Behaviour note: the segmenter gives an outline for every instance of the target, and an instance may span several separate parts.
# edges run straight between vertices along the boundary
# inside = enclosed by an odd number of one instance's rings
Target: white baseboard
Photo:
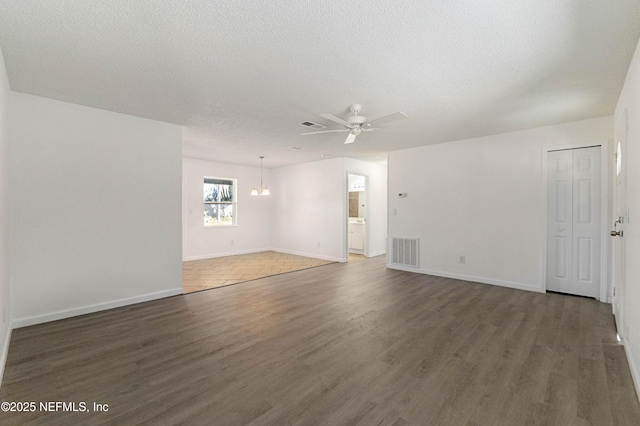
[[[29,317],[20,318],[13,321],[12,326],[14,329],[58,320],[91,313],[134,304],[173,296],[183,294],[183,287],[161,291],[128,298],[120,299],[108,302],[93,304],[71,309],[61,310],[41,315],[37,315]]]
[[[430,275],[449,278],[466,281],[481,283],[522,290],[536,292],[543,292],[539,287],[527,284],[493,279],[484,277],[471,276],[460,274],[445,272],[441,271],[421,269],[419,268],[406,267],[399,265],[387,263],[387,268],[422,274]]]
[[[635,358],[634,358],[630,348],[626,339],[626,337],[623,341],[623,347],[624,347],[627,360],[631,373],[636,392],[636,396],[640,402],[640,373],[637,368],[634,362]]]
[[[2,352],[0,355],[0,386],[1,386],[5,369],[10,344],[12,329],[12,325],[8,323],[5,340],[3,343]]]
[[[268,250],[286,254],[296,255],[301,256],[320,259],[325,260],[336,262],[341,262],[343,263],[347,262],[347,258],[341,258],[328,256],[320,255],[313,253],[302,252],[296,251],[286,250],[272,247],[268,249]]]
[[[243,250],[230,252],[219,253],[215,253],[203,255],[184,257],[182,261],[188,261],[209,259],[214,258],[231,256],[245,254],[255,253],[267,251],[272,250],[271,248],[260,248],[256,249]]]

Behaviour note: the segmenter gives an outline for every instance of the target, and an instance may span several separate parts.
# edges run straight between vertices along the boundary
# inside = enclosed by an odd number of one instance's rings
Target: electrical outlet
[[[230,245],[234,246],[232,245],[234,245],[234,240],[231,240]]]
[[[317,245],[318,248],[322,247],[321,246],[320,242],[318,242]]]
[[[464,264],[466,261],[466,257],[464,256],[460,256],[459,261],[459,263]]]

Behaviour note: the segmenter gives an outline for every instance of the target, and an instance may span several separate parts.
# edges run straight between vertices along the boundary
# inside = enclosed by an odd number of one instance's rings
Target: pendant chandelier
[[[266,196],[270,195],[270,192],[268,188],[264,185],[263,186],[262,173],[262,165],[264,156],[260,156],[261,163],[260,166],[260,188],[254,187],[255,188],[251,191],[251,195],[256,196],[260,195],[261,196]]]

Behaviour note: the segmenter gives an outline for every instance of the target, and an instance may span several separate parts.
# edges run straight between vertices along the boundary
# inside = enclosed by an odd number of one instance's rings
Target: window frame
[[[203,227],[206,229],[225,228],[237,226],[238,221],[237,212],[237,178],[233,178],[217,176],[203,176],[202,182],[203,196],[203,215],[207,205],[216,205],[221,206],[230,205],[232,208],[232,224],[207,224],[205,221],[206,216],[203,217]],[[207,182],[207,180],[227,181],[231,182],[232,191],[231,192],[231,201],[206,201],[204,198],[204,193],[205,185],[210,184],[215,184],[212,182]]]

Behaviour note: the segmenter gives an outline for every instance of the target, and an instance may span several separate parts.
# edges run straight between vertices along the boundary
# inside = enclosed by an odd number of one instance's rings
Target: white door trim
[[[601,265],[600,288],[600,294],[599,301],[606,303],[610,303],[610,291],[608,279],[610,266],[607,261],[610,251],[610,247],[608,244],[609,227],[611,220],[610,206],[608,202],[609,194],[609,146],[612,140],[608,140],[600,143],[583,143],[543,147],[542,150],[541,173],[542,183],[541,187],[542,195],[542,208],[540,213],[542,220],[542,250],[540,260],[541,264],[540,287],[542,292],[546,292],[547,250],[547,207],[548,153],[552,151],[575,149],[600,146],[601,151],[601,248],[602,246],[600,259]]]
[[[627,187],[627,160],[628,138],[628,109],[624,108],[624,113],[614,124],[614,137],[610,154],[613,159],[611,172],[612,182],[612,223],[619,217],[623,218],[624,223],[617,227],[623,231],[628,220]],[[626,243],[624,239],[613,238],[611,251],[611,294],[615,288],[615,296],[611,295],[612,303],[612,308],[618,333],[623,339],[625,349],[628,349],[626,339],[626,326],[624,320],[624,307],[623,303],[626,290],[626,280],[620,278],[625,276],[624,272],[627,257],[626,252]],[[618,153],[618,144],[619,144],[622,152]],[[620,160],[620,169],[618,172],[617,165]]]

